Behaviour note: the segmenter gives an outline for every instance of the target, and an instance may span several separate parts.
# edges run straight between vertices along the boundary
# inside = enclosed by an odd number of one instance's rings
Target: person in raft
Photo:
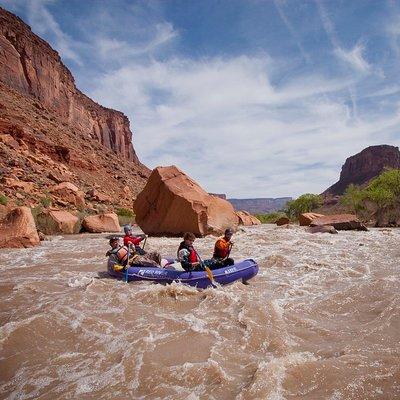
[[[203,271],[205,266],[209,267],[211,269],[213,268],[213,264],[211,260],[201,260],[198,255],[197,251],[194,249],[193,244],[196,238],[194,234],[190,232],[186,232],[183,237],[184,240],[180,243],[179,247],[177,252],[178,260],[181,264],[184,270],[189,271]]]
[[[128,264],[128,247],[120,244],[118,237],[112,237],[109,242],[111,249],[105,255],[109,257],[107,265],[109,270],[120,271],[126,268]],[[153,267],[160,267],[161,257],[159,253],[155,252],[147,253],[143,255],[136,253],[134,249],[129,250],[129,265],[135,266],[136,265],[140,266]]]
[[[212,260],[217,267],[222,267],[229,266],[234,264],[234,260],[229,257],[231,249],[233,245],[233,241],[231,239],[233,235],[233,231],[231,228],[227,228],[224,233],[224,236],[218,239],[215,244],[214,249]]]
[[[107,251],[106,256],[108,260],[107,266],[109,270],[121,270],[127,265],[128,257],[128,248],[121,244],[118,237],[111,237],[109,242],[111,249]]]
[[[129,225],[125,225],[124,228],[125,235],[123,239],[125,247],[131,244],[135,247],[135,252],[140,255],[145,255],[146,253],[140,246],[140,242],[144,240],[147,236],[148,235],[136,235],[138,236],[133,235],[132,231],[132,227]]]

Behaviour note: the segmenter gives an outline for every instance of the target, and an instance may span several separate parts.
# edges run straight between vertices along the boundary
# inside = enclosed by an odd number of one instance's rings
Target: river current
[[[146,282],[126,283],[107,277],[105,264],[108,242],[103,235],[82,235],[55,237],[36,248],[17,250],[0,250],[0,324],[0,399],[272,399],[400,399],[400,229],[373,229],[368,232],[341,232],[337,235],[308,233],[305,228],[263,225],[241,229],[234,237],[235,244],[231,254],[234,259],[254,258],[260,266],[259,274],[246,286],[241,283],[201,291],[176,283],[165,286]],[[146,250],[158,250],[164,255],[174,255],[180,239],[152,238],[147,239]],[[195,246],[204,258],[210,257],[215,237],[196,239]]]

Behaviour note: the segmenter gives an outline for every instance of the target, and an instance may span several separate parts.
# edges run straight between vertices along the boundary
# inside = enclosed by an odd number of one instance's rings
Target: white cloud
[[[306,61],[306,62],[310,63],[311,61],[309,56],[304,49],[299,36],[295,29],[287,17],[283,9],[283,7],[285,3],[285,1],[281,0],[274,0],[274,3],[277,10],[283,22],[293,38],[302,56]]]
[[[28,21],[35,33],[40,36],[48,35],[52,38],[51,43],[60,54],[62,58],[71,60],[79,65],[83,65],[80,57],[73,47],[77,45],[67,34],[65,34],[62,30],[52,15],[45,6],[53,1],[49,0],[30,0],[26,2],[28,14]]]
[[[341,46],[333,22],[321,2],[317,1],[323,27],[333,47],[335,56],[349,68],[334,68],[330,71],[311,69],[309,64],[302,72],[293,71],[290,57],[276,59],[265,53],[250,56],[190,58],[175,52],[168,52],[179,39],[180,32],[161,17],[146,19],[136,5],[134,14],[127,19],[133,26],[131,35],[113,35],[113,28],[118,22],[113,15],[101,9],[82,29],[87,56],[97,61],[106,72],[90,71],[91,96],[101,104],[124,111],[131,120],[135,147],[140,159],[149,166],[176,164],[210,192],[225,192],[231,197],[271,197],[297,195],[306,192],[320,193],[338,179],[341,165],[347,157],[372,144],[392,143],[400,123],[399,111],[396,107],[366,108],[357,104],[357,95],[369,101],[393,93],[388,84],[385,90],[377,90],[381,77],[369,73],[367,88],[365,78],[373,67],[365,60],[362,42],[347,50]],[[43,35],[53,35],[58,44],[54,44],[64,57],[69,56],[79,62],[83,43],[72,42],[62,31],[43,1],[36,2],[30,1],[30,16],[37,27],[43,18]],[[300,50],[306,56],[296,32],[277,2],[278,11]],[[95,24],[97,20],[103,21],[97,30]]]
[[[102,77],[92,95],[101,103],[121,109],[131,118],[135,134],[134,143],[139,156],[150,167],[175,163],[211,192],[225,192],[232,197],[260,197],[296,195],[306,192],[321,192],[338,178],[341,165],[348,156],[375,142],[380,143],[400,124],[398,113],[380,116],[364,115],[354,120],[349,108],[347,86],[356,85],[355,78],[340,78],[328,79],[318,74],[292,77],[290,81],[272,85],[269,75],[275,67],[272,59],[266,56],[250,57],[242,56],[228,59],[214,58],[197,61],[181,58],[158,62],[154,61],[146,65],[129,64]]]
[[[364,59],[363,54],[365,48],[363,44],[359,43],[350,50],[346,50],[342,48],[336,48],[334,51],[337,57],[347,64],[352,68],[358,72],[367,73],[371,71],[371,65]]]
[[[148,28],[150,32],[150,38],[135,45],[126,41],[120,40],[107,36],[94,37],[94,46],[98,52],[97,56],[99,56],[103,61],[112,60],[114,63],[123,64],[128,60],[144,55],[150,55],[160,47],[170,42],[178,36],[178,32],[174,30],[172,25],[170,23],[162,22]]]

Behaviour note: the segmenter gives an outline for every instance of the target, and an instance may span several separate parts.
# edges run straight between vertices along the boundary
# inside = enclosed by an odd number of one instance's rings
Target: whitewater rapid
[[[201,291],[175,283],[165,286],[144,282],[126,284],[108,277],[105,266],[108,243],[103,235],[82,235],[53,237],[37,248],[17,250],[0,250],[1,297],[0,310],[0,397],[6,399],[196,399],[400,399],[400,291],[400,229],[373,229],[368,232],[341,232],[337,235],[308,233],[305,228],[264,225],[241,229],[235,236],[232,255],[235,259],[254,258],[260,266],[259,274],[246,286],[240,283]],[[159,251],[164,255],[174,255],[181,239],[149,237],[145,248]],[[196,239],[195,246],[204,258],[210,257],[215,237]]]

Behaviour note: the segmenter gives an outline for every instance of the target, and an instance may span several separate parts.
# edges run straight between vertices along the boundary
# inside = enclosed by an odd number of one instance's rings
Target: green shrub
[[[346,189],[344,194],[340,200],[341,204],[349,208],[350,210],[355,212],[356,214],[361,212],[364,208],[363,202],[366,198],[364,191],[354,184],[350,184]]]
[[[0,197],[0,204],[6,206],[8,202],[8,198],[4,195],[1,194]]]
[[[255,215],[263,224],[270,223],[275,223],[279,218],[284,217],[287,215],[283,212],[271,212],[273,213],[259,214]]]
[[[312,211],[321,206],[323,202],[322,197],[319,195],[307,193],[302,195],[294,200],[288,201],[284,210],[286,214],[290,219],[297,218],[300,214]]]
[[[135,215],[133,211],[129,209],[125,208],[117,208],[116,210],[116,214],[119,216],[124,217],[128,217],[133,218]]]
[[[393,170],[388,170],[382,173],[377,177],[372,180],[364,191],[365,197],[372,201],[376,203],[378,207],[389,207],[394,205],[400,196],[400,169],[391,169]]]
[[[135,215],[133,211],[129,209],[125,208],[117,208],[116,211],[116,213],[118,217],[119,223],[121,226],[125,225],[130,224],[133,222],[134,222]]]
[[[51,197],[44,197],[40,199],[40,202],[43,207],[47,208],[51,205],[52,201]]]
[[[341,199],[341,203],[349,207],[363,220],[367,221],[371,219],[376,219],[378,226],[385,225],[385,221],[397,220],[398,211],[400,207],[400,169],[392,169],[385,171],[371,181],[363,190],[354,185],[349,185]]]

